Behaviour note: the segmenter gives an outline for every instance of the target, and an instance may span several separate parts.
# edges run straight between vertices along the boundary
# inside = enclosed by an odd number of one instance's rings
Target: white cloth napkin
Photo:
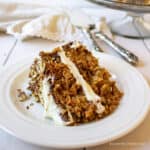
[[[69,41],[74,39],[76,38],[78,34],[78,29],[74,26],[86,27],[87,25],[88,24],[95,23],[90,17],[81,11],[71,11],[73,10],[62,7],[64,8],[53,8],[46,6],[34,4],[30,4],[18,3],[14,2],[12,3],[0,2],[0,31],[12,35],[18,39],[24,40],[26,39],[30,39],[30,37],[39,37],[45,39],[49,39],[55,41]],[[104,32],[108,33],[108,36],[112,37],[111,33],[104,19],[98,27],[98,28]],[[84,18],[84,22],[78,19],[80,18]]]
[[[22,39],[27,39],[30,37],[39,37],[56,41],[66,41],[71,40],[75,36],[76,30],[74,26],[72,24],[68,12],[62,9],[56,9],[33,4],[13,3],[0,3],[0,31],[5,32],[14,36],[17,38]]]

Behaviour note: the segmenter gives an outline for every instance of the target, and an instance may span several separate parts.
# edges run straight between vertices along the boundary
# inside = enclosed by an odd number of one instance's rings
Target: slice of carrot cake
[[[34,62],[30,68],[29,78],[30,78],[29,86],[28,88],[37,101],[41,103],[44,107],[44,111],[45,117],[48,117],[54,120],[56,124],[67,125],[76,125],[82,123],[90,122],[101,118],[113,112],[118,105],[121,98],[123,94],[118,89],[115,82],[110,79],[111,77],[110,73],[104,68],[100,67],[98,61],[86,48],[78,42],[72,42],[65,45],[56,48],[51,52],[40,52],[39,57],[34,60]]]

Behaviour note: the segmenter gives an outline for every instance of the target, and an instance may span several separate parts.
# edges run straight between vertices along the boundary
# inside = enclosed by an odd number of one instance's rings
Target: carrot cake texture
[[[30,68],[29,79],[30,79],[28,88],[31,92],[36,101],[41,103],[44,108],[44,113],[45,117],[51,118],[55,123],[63,125],[77,125],[82,123],[86,123],[98,120],[108,115],[114,111],[118,106],[123,94],[118,88],[115,81],[111,80],[111,74],[104,68],[100,66],[98,60],[92,54],[89,50],[79,42],[72,42],[56,48],[50,52],[41,51],[38,58],[36,58]]]

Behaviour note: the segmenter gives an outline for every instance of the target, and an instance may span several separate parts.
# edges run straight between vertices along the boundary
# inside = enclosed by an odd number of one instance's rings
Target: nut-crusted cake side
[[[67,44],[63,46],[63,50],[65,51],[66,56],[70,58],[77,67],[79,71],[83,77],[91,86],[97,95],[98,94],[101,98],[102,103],[105,108],[105,111],[104,111],[102,116],[104,117],[104,116],[109,114],[115,110],[118,105],[123,94],[117,87],[115,81],[112,81],[111,79],[111,75],[106,69],[99,66],[99,62],[98,61],[92,54],[92,53],[87,50],[85,46],[71,42],[72,43]]]
[[[30,80],[28,88],[31,92],[32,96],[34,96],[36,101],[39,102],[41,102],[42,105],[44,103],[43,98],[41,95],[42,89],[42,82],[44,78],[44,69],[45,67],[41,60],[36,58],[34,61],[35,62],[31,65],[29,75]]]
[[[37,101],[41,103],[44,107],[45,112],[46,116],[52,118],[54,121],[64,125],[74,125],[82,123],[90,122],[101,118],[107,115],[115,110],[118,105],[121,98],[123,94],[119,90],[116,85],[115,82],[110,80],[111,76],[107,70],[99,66],[98,61],[86,48],[79,43],[74,42],[65,45],[61,47],[56,48],[51,52],[40,52],[39,58],[35,59],[35,60],[30,69],[29,77],[30,79],[29,86],[28,88]]]

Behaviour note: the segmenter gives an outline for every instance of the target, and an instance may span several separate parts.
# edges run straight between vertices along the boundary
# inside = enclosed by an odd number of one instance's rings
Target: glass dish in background
[[[150,22],[145,20],[144,17],[145,14],[150,13],[150,0],[87,0],[89,1],[96,4],[111,8],[116,9],[127,11],[127,13],[125,17],[115,20],[109,23],[112,30],[115,33],[122,36],[134,38],[150,38]]]

